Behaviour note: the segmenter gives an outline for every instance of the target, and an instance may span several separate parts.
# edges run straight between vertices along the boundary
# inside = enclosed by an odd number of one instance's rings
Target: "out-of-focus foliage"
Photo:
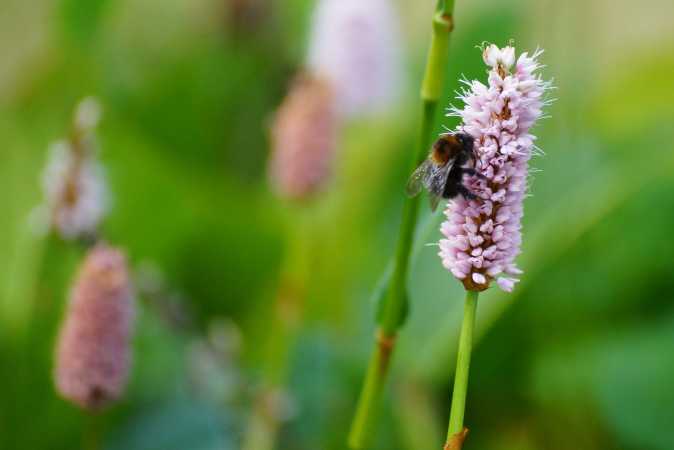
[[[238,449],[261,378],[285,242],[288,212],[270,192],[265,180],[270,118],[303,60],[311,0],[268,1],[252,22],[235,24],[226,10],[230,0],[172,1],[146,0],[3,0],[0,17],[0,200],[0,378],[0,449],[76,449],[97,429],[106,449]],[[472,431],[465,448],[492,450],[561,449],[671,450],[674,446],[674,190],[674,37],[671,2],[660,0],[649,6],[623,0],[475,2],[458,1],[445,99],[451,102],[460,77],[484,78],[478,43],[513,38],[518,49],[544,48],[545,73],[557,86],[549,115],[535,130],[546,157],[536,158],[532,194],[525,206],[523,281],[510,296],[491,290],[480,298],[478,313],[479,340],[471,373],[466,422]],[[367,301],[391,255],[398,226],[402,194],[420,112],[415,101],[428,40],[432,2],[398,2],[407,75],[401,102],[385,116],[347,125],[334,178],[327,194],[310,209],[315,238],[303,325],[289,362],[288,403],[277,449],[342,449],[371,341],[374,306]],[[53,239],[35,237],[30,213],[40,201],[39,177],[49,142],[66,134],[75,102],[94,94],[105,108],[99,138],[115,204],[102,232],[108,241],[127,250],[133,267],[157,266],[163,280],[159,295],[139,294],[134,369],[128,394],[121,404],[94,420],[56,396],[51,378],[54,340],[82,249]],[[411,282],[411,312],[400,338],[376,448],[422,450],[439,448],[448,412],[461,299],[461,286],[441,267],[434,247],[439,219],[424,207]],[[213,326],[223,317],[235,324],[242,338],[239,351],[224,351]],[[445,118],[436,128],[456,125]]]

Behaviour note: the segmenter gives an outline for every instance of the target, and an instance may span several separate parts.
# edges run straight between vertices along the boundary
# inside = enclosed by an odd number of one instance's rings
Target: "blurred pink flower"
[[[400,83],[401,65],[400,61],[401,57],[398,25],[393,6],[389,0],[318,0],[313,19],[307,65],[311,71],[329,80],[334,87],[340,113],[348,117],[357,115],[383,111],[395,100]]]
[[[542,51],[538,50],[531,55],[524,53],[516,59],[514,47],[500,48],[491,44],[483,50],[483,61],[490,67],[487,86],[478,81],[464,82],[469,87],[458,97],[466,103],[463,109],[452,108],[449,113],[462,118],[461,130],[475,138],[476,168],[485,178],[471,177],[466,186],[479,197],[471,201],[459,196],[449,204],[445,212],[447,219],[440,227],[445,238],[440,241],[440,255],[444,266],[470,290],[480,291],[486,289],[494,278],[501,289],[511,292],[521,272],[514,263],[515,257],[520,253],[523,200],[527,190],[528,163],[533,151],[535,137],[528,132],[530,128],[540,116],[544,105],[543,94],[551,85],[542,80],[537,70],[541,67],[537,61]]]
[[[99,244],[90,250],[80,269],[72,291],[56,349],[55,383],[58,391],[63,397],[88,410],[99,410],[120,397],[126,385],[130,363],[130,344],[134,307],[126,259],[121,252],[103,244]]]
[[[298,200],[305,199],[321,190],[330,178],[337,141],[339,122],[335,107],[335,96],[329,83],[309,74],[303,74],[296,79],[289,93],[277,112],[272,129],[272,150],[269,171],[272,186],[280,197]]]
[[[100,107],[94,99],[86,98],[78,105],[75,114],[72,136],[66,141],[59,141],[51,145],[49,152],[49,159],[42,176],[46,208],[48,211],[50,224],[65,240],[95,235],[98,225],[108,210],[109,203],[107,187],[102,167],[96,158],[96,146],[93,133],[100,117]]]

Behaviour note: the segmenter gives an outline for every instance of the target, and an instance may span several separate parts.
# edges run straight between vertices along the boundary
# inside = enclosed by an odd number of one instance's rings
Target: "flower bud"
[[[508,70],[512,67],[515,62],[515,49],[511,46],[507,46],[502,49],[493,44],[491,44],[485,48],[483,52],[483,61],[489,66],[495,69],[500,65],[505,69]]]

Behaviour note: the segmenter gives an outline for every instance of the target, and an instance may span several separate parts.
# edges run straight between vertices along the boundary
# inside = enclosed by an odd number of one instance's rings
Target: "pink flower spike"
[[[443,258],[443,265],[462,281],[466,290],[481,291],[487,289],[494,278],[502,291],[511,292],[518,280],[500,274],[517,275],[521,273],[513,259],[520,253],[522,205],[527,192],[528,163],[534,148],[535,137],[529,133],[530,127],[542,116],[543,94],[550,85],[537,72],[541,66],[537,60],[542,51],[516,56],[515,48],[510,46],[500,48],[492,44],[483,49],[483,59],[489,69],[487,86],[478,81],[465,82],[467,90],[458,97],[465,103],[463,109],[451,108],[449,115],[462,117],[462,122],[457,131],[470,134],[474,139],[475,169],[483,176],[479,179],[466,176],[466,185],[477,197],[468,201],[461,197],[449,203],[445,212],[447,219],[440,229],[446,239],[440,240],[440,254]],[[457,267],[459,259],[462,265]],[[461,254],[470,256],[463,258]]]
[[[340,123],[336,111],[334,90],[330,83],[307,72],[297,77],[284,101],[277,111],[271,131],[272,150],[269,163],[269,177],[275,193],[281,198],[300,201],[308,199],[320,192],[329,182],[333,166],[333,160],[337,147],[337,142]]]
[[[122,396],[127,384],[130,369],[132,328],[135,311],[131,282],[126,258],[122,252],[105,244],[98,244],[89,251],[78,273],[60,332],[55,354],[55,368],[54,373],[56,389],[64,398],[89,411],[97,411],[109,405]]]
[[[402,56],[400,49],[398,19],[390,0],[317,0],[312,20],[307,61],[307,67],[314,73],[330,82],[334,89],[337,111],[342,118],[354,118],[387,112],[394,103],[400,90]]]

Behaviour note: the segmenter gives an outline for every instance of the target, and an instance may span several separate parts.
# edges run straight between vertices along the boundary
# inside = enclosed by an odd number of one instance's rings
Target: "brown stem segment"
[[[380,367],[379,368],[381,372],[386,373],[391,357],[395,344],[396,335],[386,335],[381,329],[377,333],[377,348],[380,356],[378,357]]]
[[[443,448],[443,450],[461,450],[464,442],[469,432],[468,428],[464,427],[463,430],[453,435],[446,443]]]

